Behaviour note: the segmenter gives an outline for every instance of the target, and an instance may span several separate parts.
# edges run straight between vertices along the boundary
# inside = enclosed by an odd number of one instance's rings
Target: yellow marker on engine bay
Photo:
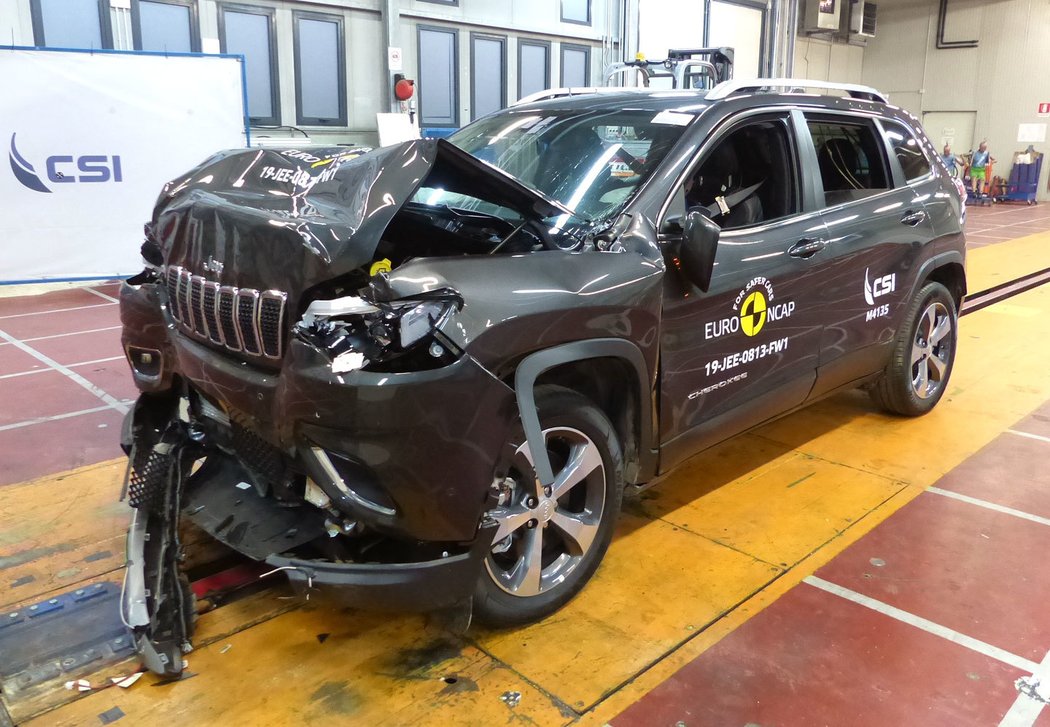
[[[388,259],[384,258],[373,263],[370,268],[370,275],[373,276],[384,272],[389,273],[392,269],[392,262]]]

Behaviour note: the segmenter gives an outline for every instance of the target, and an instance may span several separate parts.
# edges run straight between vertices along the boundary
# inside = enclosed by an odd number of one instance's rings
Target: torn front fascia
[[[193,438],[189,431],[185,398],[166,397],[160,400],[143,397],[138,401],[125,430],[125,444],[131,461],[125,490],[134,512],[127,540],[127,566],[121,606],[126,624],[132,630],[138,651],[146,668],[164,676],[179,676],[183,668],[183,654],[189,651],[195,616],[194,596],[187,578],[180,571],[182,552],[178,529],[182,484],[196,456]]]
[[[334,373],[343,373],[363,368],[371,370],[416,370],[447,365],[464,353],[439,330],[446,320],[463,306],[462,296],[450,288],[443,288],[405,299],[393,300],[384,275],[380,274],[362,296],[348,296],[332,300],[316,300],[308,307],[295,331],[300,338],[325,352],[332,361]],[[423,356],[410,356],[424,348]]]

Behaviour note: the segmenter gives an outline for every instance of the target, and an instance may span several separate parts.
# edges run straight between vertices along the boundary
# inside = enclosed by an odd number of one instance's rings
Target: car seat
[[[731,141],[718,145],[693,177],[694,182],[687,192],[687,207],[699,207],[724,229],[738,228],[756,224],[764,219],[762,202],[756,193],[765,179],[745,187],[738,156]],[[725,211],[718,202],[720,197],[729,209]]]

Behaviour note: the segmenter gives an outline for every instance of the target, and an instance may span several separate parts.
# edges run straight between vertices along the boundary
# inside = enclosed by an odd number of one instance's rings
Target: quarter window
[[[133,0],[131,8],[134,47],[138,50],[169,52],[198,52],[200,47],[194,8],[190,1],[174,0]]]
[[[53,48],[98,49],[112,47],[109,17],[108,3],[100,0],[32,0],[31,7],[32,20],[36,45]]]
[[[883,120],[884,134],[895,154],[907,181],[913,181],[929,175],[932,171],[931,165],[920,143],[906,127],[898,122]]]
[[[297,93],[297,123],[305,125],[343,125],[347,124],[342,19],[335,16],[294,12],[295,30],[294,36],[296,89]]]
[[[260,8],[235,8],[220,6],[221,52],[244,55],[246,64],[247,94],[250,120],[257,124],[279,124],[279,104],[277,86],[277,66],[273,27],[273,10]]]
[[[846,122],[810,119],[808,125],[816,151],[827,206],[842,204],[876,194],[890,188],[885,161],[872,124],[865,122]]]

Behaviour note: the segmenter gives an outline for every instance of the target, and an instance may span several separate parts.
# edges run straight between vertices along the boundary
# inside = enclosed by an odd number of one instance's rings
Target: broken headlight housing
[[[360,369],[387,372],[415,371],[442,367],[458,359],[462,351],[439,331],[447,319],[462,307],[462,299],[452,291],[436,291],[425,297],[384,302],[372,302],[356,296],[315,301],[309,305],[296,329],[297,335],[321,349],[332,359],[333,373],[345,373]]]

